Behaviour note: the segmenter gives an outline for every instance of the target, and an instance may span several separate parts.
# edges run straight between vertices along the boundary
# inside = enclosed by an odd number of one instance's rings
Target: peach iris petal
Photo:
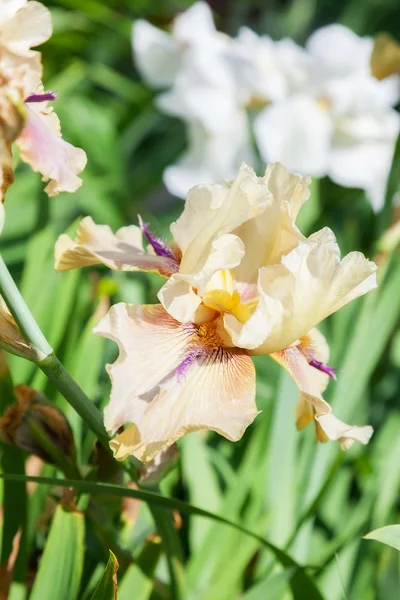
[[[177,267],[175,260],[166,257],[149,254],[143,249],[142,240],[142,234],[140,228],[134,225],[121,228],[114,234],[109,226],[95,224],[91,217],[85,217],[80,224],[74,241],[66,234],[61,235],[56,242],[55,251],[55,268],[59,271],[65,271],[76,268],[93,265],[102,264],[113,270],[131,271],[140,270],[157,272],[165,276],[170,275]]]
[[[3,7],[3,1],[1,4],[0,10],[5,12],[0,15],[1,32],[0,33],[0,45],[5,47],[12,52],[18,55],[25,56],[29,56],[33,54],[31,48],[39,45],[49,39],[52,33],[52,21],[50,11],[42,4],[36,1],[24,2],[18,1],[8,2],[9,6]]]
[[[21,154],[21,158],[31,166],[33,170],[42,174],[42,179],[49,182],[45,189],[49,196],[54,196],[61,192],[75,192],[82,183],[81,179],[77,176],[84,168],[86,164],[86,155],[84,151],[75,147],[62,139],[59,120],[54,111],[43,104],[36,104],[32,106],[28,105],[28,117],[26,125],[17,143]]]
[[[367,444],[374,430],[369,426],[351,426],[339,420],[332,412],[332,408],[323,398],[321,394],[326,388],[328,376],[310,365],[300,344],[272,354],[272,358],[278,362],[291,376],[299,387],[301,393],[299,402],[296,408],[296,424],[298,429],[302,429],[314,420],[316,428],[317,441],[337,440],[343,449],[347,449],[356,441],[363,444]],[[314,358],[323,362],[327,361],[326,347],[322,343],[322,334],[314,330],[308,335],[316,340],[315,348],[323,348],[322,353]]]
[[[146,463],[162,450],[190,431],[211,429],[232,440],[238,440],[257,414],[255,402],[255,370],[249,354],[239,349],[223,349],[216,335],[202,326],[184,325],[171,318],[161,306],[134,306],[121,304],[113,307],[96,329],[96,333],[109,337],[118,343],[121,352],[115,364],[107,367],[113,384],[110,404],[105,411],[105,425],[112,432],[125,422],[132,425],[110,442],[116,458],[122,459],[131,454]]]

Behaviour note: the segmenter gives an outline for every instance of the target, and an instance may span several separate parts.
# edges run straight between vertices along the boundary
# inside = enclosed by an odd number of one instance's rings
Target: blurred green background
[[[394,218],[390,207],[377,217],[362,192],[340,188],[326,179],[314,184],[312,197],[300,220],[305,234],[327,224],[335,231],[343,252],[361,250],[381,264],[380,288],[336,314],[321,327],[332,347],[331,365],[338,367],[338,382],[330,384],[327,396],[339,418],[354,423],[371,423],[377,431],[368,447],[356,447],[344,454],[333,443],[316,447],[313,429],[297,434],[292,413],[299,393],[292,382],[267,358],[258,359],[258,405],[263,411],[238,444],[232,444],[214,434],[206,437],[193,434],[182,440],[180,463],[161,484],[163,493],[225,515],[237,521],[288,551],[300,564],[309,565],[308,572],[327,600],[389,600],[399,597],[400,581],[399,558],[395,550],[361,538],[371,529],[398,521],[400,509],[400,349],[399,316],[400,262],[398,253],[383,254],[379,239]],[[54,35],[42,48],[45,87],[59,92],[56,104],[65,139],[86,150],[88,161],[80,191],[48,200],[39,176],[19,164],[16,180],[7,197],[7,221],[1,240],[2,254],[22,290],[25,299],[61,359],[99,408],[106,403],[110,386],[103,365],[115,359],[115,347],[90,334],[103,309],[100,300],[109,294],[111,301],[154,302],[160,282],[157,277],[108,272],[99,268],[59,275],[52,270],[55,237],[86,214],[114,228],[135,222],[138,212],[167,237],[169,223],[182,211],[182,202],[171,197],[162,185],[162,172],[185,148],[184,124],[158,112],[153,104],[154,92],[144,84],[133,65],[130,38],[133,19],[143,18],[165,28],[176,13],[190,6],[190,2],[142,0],[62,0],[44,3],[53,11]],[[228,527],[185,517],[180,534],[183,546],[187,588],[184,598],[207,600],[285,600],[310,600],[309,596],[290,588],[293,570],[284,571],[256,541]],[[287,35],[302,43],[315,28],[333,22],[343,23],[362,36],[388,31],[399,38],[400,10],[398,0],[369,0],[221,1],[211,2],[218,28],[232,35],[244,24],[278,39]],[[153,576],[148,576],[142,593],[139,574],[132,566],[154,526],[143,504],[135,521],[120,506],[103,501],[86,513],[85,551],[79,559],[82,578],[71,598],[89,599],[105,565],[110,538],[120,561],[121,600],[170,597],[163,586],[169,582],[165,559],[160,560]],[[26,573],[34,574],[46,540],[49,521],[40,519],[48,504],[47,488],[11,518],[2,548],[2,559],[8,554],[10,537],[22,520],[29,519],[28,539],[16,578],[26,595]],[[81,464],[87,464],[94,440],[73,411],[32,365],[12,357],[10,361],[14,383],[26,382],[43,391],[64,410],[72,425]],[[23,469],[25,455],[2,466],[3,470]],[[393,193],[398,189],[398,159],[392,177]],[[51,587],[41,600],[53,599]],[[54,467],[45,466],[45,474],[55,474]]]

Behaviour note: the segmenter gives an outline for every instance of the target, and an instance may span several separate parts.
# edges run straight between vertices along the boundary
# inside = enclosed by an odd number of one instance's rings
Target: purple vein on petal
[[[138,216],[139,224],[143,235],[144,235],[154,250],[156,255],[165,257],[176,261],[174,254],[171,249],[166,242],[152,233],[150,229],[149,224],[144,222],[139,214]]]
[[[337,381],[337,377],[335,373],[335,369],[315,359],[310,359],[309,362],[310,366],[311,366],[323,372],[333,379]]]
[[[201,349],[195,349],[197,350],[192,350],[183,361],[177,368],[175,372],[175,374],[179,381],[181,378],[185,373],[188,367],[198,358],[202,355],[202,353]]]
[[[57,97],[55,92],[49,92],[46,92],[38,94],[32,94],[27,97],[25,101],[25,102],[30,103],[36,103],[50,101],[54,101],[58,98]]]

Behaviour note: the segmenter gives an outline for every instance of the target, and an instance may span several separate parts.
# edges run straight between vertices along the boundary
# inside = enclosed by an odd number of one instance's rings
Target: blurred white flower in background
[[[229,41],[229,37],[217,31],[215,27],[211,10],[206,2],[197,2],[186,11],[178,16],[172,24],[170,34],[163,31],[144,20],[137,20],[133,26],[132,42],[135,60],[140,71],[147,81],[155,87],[166,87],[174,84],[175,78],[179,73],[187,52],[193,49],[201,53],[205,51],[218,50]]]
[[[335,24],[320,29],[312,34],[303,49],[289,38],[275,42],[267,35],[259,35],[246,27],[241,27],[235,39],[216,31],[210,7],[204,2],[198,2],[173,21],[170,35],[142,20],[135,22],[133,30],[133,47],[137,67],[151,86],[164,89],[156,99],[157,106],[164,112],[182,119],[187,125],[188,148],[177,164],[167,168],[163,179],[170,192],[183,198],[192,185],[200,180],[209,183],[231,178],[242,161],[255,165],[251,141],[253,128],[256,145],[264,162],[280,161],[289,169],[316,177],[328,176],[342,186],[364,189],[376,211],[382,207],[395,143],[400,127],[400,116],[394,108],[400,98],[400,79],[397,75],[379,79],[372,74],[371,61],[374,44],[373,38],[361,38],[344,26]]]
[[[392,106],[398,102],[400,89],[398,76],[390,77],[380,81],[372,75],[370,65],[373,43],[372,38],[360,38],[348,29],[339,25],[331,25],[315,32],[309,39],[305,47],[310,61],[303,63],[304,74],[301,85],[284,100],[267,106],[255,119],[254,128],[258,146],[265,161],[278,160],[284,163],[288,168],[318,177],[327,175],[338,184],[348,187],[357,187],[365,190],[376,210],[383,205],[386,182],[389,171],[395,142],[400,126],[399,115]]]
[[[250,130],[246,113],[239,110],[236,116],[225,131],[217,134],[211,134],[199,123],[193,122],[188,124],[188,150],[175,165],[167,167],[164,173],[164,182],[169,191],[177,197],[185,198],[189,189],[195,185],[196,180],[207,182],[215,182],[218,178],[222,180],[232,178],[235,171],[235,165],[240,165],[243,161],[253,163],[253,153],[250,142]]]
[[[200,181],[213,182],[234,176],[242,161],[252,162],[252,151],[250,141],[250,130],[246,110],[240,97],[234,69],[230,68],[228,60],[232,39],[216,30],[210,7],[204,2],[198,2],[176,18],[172,25],[171,34],[166,33],[141,20],[135,22],[133,29],[133,49],[138,68],[149,83],[155,87],[169,87],[157,97],[156,104],[161,110],[186,122],[187,128],[188,150],[176,164],[167,168],[164,175],[164,181],[169,191],[176,196],[184,198],[189,189]]]

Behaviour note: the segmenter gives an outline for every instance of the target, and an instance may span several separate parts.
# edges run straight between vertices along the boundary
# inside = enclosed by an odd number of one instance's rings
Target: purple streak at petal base
[[[54,101],[58,98],[57,97],[55,92],[44,92],[46,93],[36,94],[32,94],[27,97],[25,101],[25,102],[30,103],[36,103],[50,101]]]
[[[169,247],[167,243],[152,233],[150,229],[148,224],[143,221],[139,215],[138,217],[139,223],[142,233],[146,238],[154,250],[156,255],[165,257],[171,259],[175,261],[176,259],[172,251]]]
[[[185,373],[187,369],[196,359],[200,357],[202,353],[201,352],[200,350],[195,350],[191,352],[190,352],[186,358],[184,360],[178,367],[175,372],[176,377],[177,376],[178,380],[178,382]]]
[[[336,375],[334,371],[335,369],[326,365],[320,361],[319,361],[315,359],[311,359],[309,362],[310,366],[311,366],[323,372],[333,379],[335,380],[337,379]]]

